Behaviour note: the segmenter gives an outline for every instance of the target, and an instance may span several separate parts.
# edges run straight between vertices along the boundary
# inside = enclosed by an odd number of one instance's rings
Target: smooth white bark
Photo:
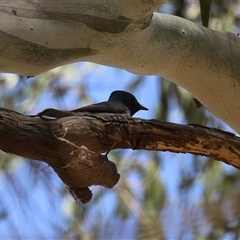
[[[162,76],[182,86],[194,95],[205,107],[240,133],[240,109],[239,105],[240,99],[240,38],[233,33],[219,32],[201,27],[185,19],[169,15],[157,13],[151,14],[162,2],[162,1],[87,1],[19,1],[0,2],[0,72],[13,72],[25,75],[35,75],[61,65],[78,61],[88,61],[124,69],[140,74]]]

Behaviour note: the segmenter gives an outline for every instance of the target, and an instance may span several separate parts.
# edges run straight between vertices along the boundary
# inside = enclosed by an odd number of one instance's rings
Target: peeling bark
[[[117,148],[139,150],[171,151],[177,153],[189,153],[197,155],[207,156],[226,163],[240,169],[240,138],[231,133],[196,125],[182,125],[162,122],[155,120],[147,120],[115,115],[116,114],[94,116],[92,115],[65,117],[57,120],[45,120],[37,117],[35,118],[27,116],[5,109],[0,109],[0,149],[6,152],[16,154],[28,158],[45,162],[49,164],[68,187],[71,193],[84,204],[92,199],[92,194],[88,187],[94,185],[99,185],[111,188],[118,182],[120,175],[118,174],[116,165],[108,159],[104,153]]]

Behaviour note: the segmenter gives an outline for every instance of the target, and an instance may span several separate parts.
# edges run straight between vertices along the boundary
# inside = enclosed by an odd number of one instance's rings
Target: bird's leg
[[[110,149],[111,150],[108,150],[105,154],[106,158],[109,153],[113,148],[116,144],[116,142],[114,143],[113,144]]]

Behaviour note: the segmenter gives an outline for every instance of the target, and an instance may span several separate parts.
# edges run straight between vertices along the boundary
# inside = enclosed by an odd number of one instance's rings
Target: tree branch
[[[67,117],[56,120],[45,120],[22,115],[13,111],[4,109],[0,109],[0,149],[8,153],[13,153],[28,158],[43,161],[49,164],[68,187],[73,195],[84,203],[90,201],[92,194],[88,188],[90,185],[100,185],[111,188],[118,182],[120,176],[117,172],[116,165],[108,160],[107,156],[101,154],[110,150],[121,148],[125,149],[129,148],[143,150],[169,151],[179,153],[188,153],[210,157],[224,162],[240,169],[240,139],[233,134],[215,129],[194,125],[182,125],[162,122],[155,120],[146,120],[122,116],[119,116],[115,114],[96,116],[91,115]]]

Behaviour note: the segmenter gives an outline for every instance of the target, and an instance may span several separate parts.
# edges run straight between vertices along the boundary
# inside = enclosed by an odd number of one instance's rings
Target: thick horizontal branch
[[[13,153],[21,156],[46,162],[53,168],[65,184],[67,184],[74,195],[83,202],[88,202],[91,198],[91,193],[88,188],[90,185],[100,185],[111,188],[116,184],[119,178],[115,164],[108,160],[106,156],[101,154],[110,150],[120,148],[127,149],[127,148],[144,150],[167,151],[179,153],[189,153],[211,157],[224,162],[240,169],[240,138],[230,133],[215,129],[194,125],[182,125],[162,122],[155,120],[145,120],[137,118],[133,118],[115,114],[95,116],[90,115],[66,117],[55,120],[45,120],[38,117],[33,117],[25,116],[10,110],[0,109],[0,149],[8,153]]]

